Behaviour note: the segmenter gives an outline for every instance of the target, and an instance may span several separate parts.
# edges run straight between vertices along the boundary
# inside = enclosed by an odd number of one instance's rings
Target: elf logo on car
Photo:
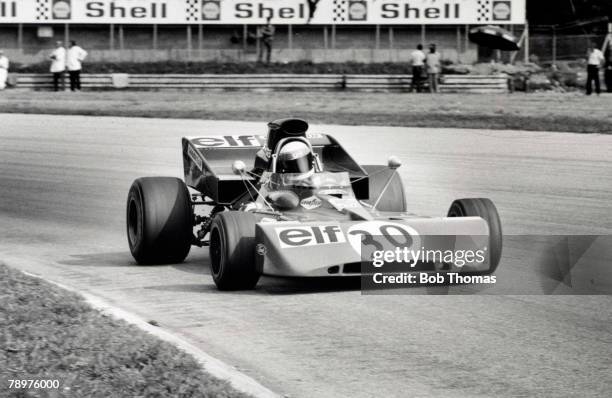
[[[195,138],[190,141],[197,147],[214,148],[249,147],[258,147],[262,146],[262,137],[254,135],[242,135],[238,136],[212,136]]]
[[[281,248],[294,248],[318,245],[325,245],[330,244],[345,243],[346,241],[345,237],[339,225],[329,225],[327,226],[305,226],[283,227],[276,228],[275,230],[279,239]]]
[[[304,208],[308,210],[312,210],[317,208],[321,206],[322,205],[322,201],[318,198],[315,196],[311,196],[300,201],[300,205]]]
[[[257,135],[228,135],[226,136],[209,136],[192,138],[188,136],[188,138],[196,147],[213,148],[253,147],[260,147],[264,145],[266,141],[266,137]],[[305,138],[312,139],[318,139],[323,138],[323,135],[319,133],[307,133]]]
[[[349,242],[354,250],[361,255],[362,245],[374,250],[387,250],[396,247],[410,247],[421,248],[421,240],[417,231],[412,227],[402,224],[394,222],[382,221],[372,221],[359,223],[352,226],[348,229],[347,234]]]
[[[188,155],[190,158],[202,172],[203,169],[203,162],[201,158],[194,148],[190,145],[187,146],[187,151]]]

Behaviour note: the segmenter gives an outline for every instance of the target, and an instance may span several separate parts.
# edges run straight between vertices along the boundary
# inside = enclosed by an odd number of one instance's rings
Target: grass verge
[[[559,94],[553,93],[531,94],[445,94],[439,95],[392,93],[334,92],[138,92],[122,91],[106,92],[58,93],[23,91],[8,91],[0,94],[0,113],[22,113],[67,114],[102,116],[123,116],[265,121],[288,116],[302,117],[314,123],[426,127],[442,127],[572,132],[612,134],[612,95],[606,95],[589,97],[579,94]]]
[[[0,353],[0,378],[4,394],[15,396],[81,396],[213,397],[247,397],[232,388],[229,384],[204,373],[196,360],[169,343],[161,341],[133,326],[103,315],[86,304],[83,299],[79,296],[0,264],[0,323],[2,327]],[[34,389],[9,389],[10,379],[34,379],[59,380],[58,390]]]

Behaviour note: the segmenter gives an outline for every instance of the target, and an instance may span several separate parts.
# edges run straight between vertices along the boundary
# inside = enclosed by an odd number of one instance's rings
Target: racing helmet
[[[278,173],[311,174],[314,170],[314,156],[309,145],[299,139],[294,141],[290,141],[283,145],[278,152],[277,156],[276,171]]]

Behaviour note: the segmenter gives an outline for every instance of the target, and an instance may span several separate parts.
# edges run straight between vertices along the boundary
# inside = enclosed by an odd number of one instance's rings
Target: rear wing
[[[223,205],[230,205],[247,193],[247,186],[242,177],[233,173],[232,166],[234,161],[241,160],[247,165],[247,169],[251,168],[254,163],[257,152],[265,144],[266,140],[264,136],[247,134],[243,135],[222,135],[199,137],[184,137],[182,140],[185,183],[202,193],[217,203]],[[332,172],[348,172],[351,179],[356,196],[360,199],[369,199],[367,172],[360,167],[333,137],[323,134],[307,134],[307,138],[321,160],[324,170]],[[255,182],[255,177],[247,177],[251,182]]]

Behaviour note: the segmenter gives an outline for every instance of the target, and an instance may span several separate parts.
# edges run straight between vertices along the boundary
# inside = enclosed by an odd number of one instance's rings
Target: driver
[[[274,204],[275,208],[281,208],[286,210],[290,210],[299,206],[300,199],[305,193],[299,194],[295,192],[290,188],[301,188],[312,189],[310,182],[315,173],[315,157],[310,146],[302,140],[297,139],[288,141],[282,145],[276,154],[275,164],[276,168],[275,173],[270,175],[266,181],[260,181],[260,187],[259,194],[261,194]]]
[[[276,172],[284,174],[296,174],[294,179],[303,180],[313,175],[315,170],[314,165],[314,156],[309,146],[305,143],[299,140],[290,141],[281,147],[277,155]]]
[[[306,137],[306,132],[308,129],[308,124],[306,121],[299,119],[281,119],[268,123],[269,131],[266,144],[257,152],[254,168],[252,172],[257,175],[261,175],[265,171],[270,170],[272,152],[276,150],[278,142],[285,138],[296,137]]]

